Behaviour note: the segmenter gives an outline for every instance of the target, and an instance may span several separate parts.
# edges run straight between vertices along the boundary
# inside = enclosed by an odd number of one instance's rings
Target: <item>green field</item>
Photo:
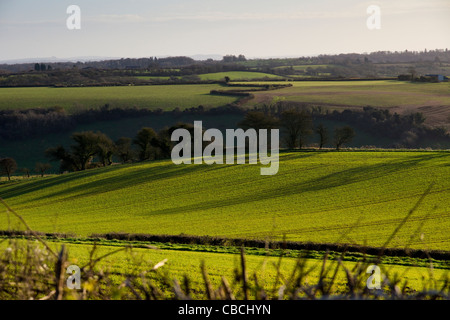
[[[307,152],[287,153],[281,154],[279,174],[272,176],[260,176],[260,165],[188,165],[176,166],[170,161],[163,161],[111,167],[39,179],[17,181],[0,185],[0,196],[25,218],[34,230],[50,232],[72,232],[82,236],[113,231],[134,233],[203,235],[267,239],[281,239],[284,234],[288,240],[333,243],[337,242],[367,244],[371,246],[381,246],[414,205],[431,183],[435,183],[431,191],[392,241],[389,246],[450,250],[450,165],[450,152],[371,152]],[[0,230],[18,226],[18,222],[3,214],[0,218]]]
[[[325,68],[331,66],[329,65],[296,65],[291,68],[297,71],[305,71],[309,68],[314,69],[321,68]],[[276,69],[290,69],[291,67],[289,66],[281,66],[279,67],[274,68]]]
[[[166,81],[170,79],[172,77],[168,76],[136,76],[136,78],[143,80],[157,80]]]
[[[235,71],[230,72],[224,72],[204,74],[200,74],[199,77],[203,80],[211,80],[218,81],[222,80],[227,76],[233,81],[243,80],[262,79],[266,78],[269,79],[283,79],[283,77],[271,74],[266,73],[254,72],[249,72],[241,71],[243,72]]]
[[[251,107],[257,104],[271,102],[276,97],[289,101],[301,102],[327,106],[335,109],[350,108],[360,108],[366,106],[388,108],[393,112],[403,114],[413,112],[422,112],[426,118],[426,125],[449,127],[448,117],[450,116],[450,83],[416,83],[387,81],[288,81],[294,86],[277,90],[254,92],[255,98],[247,102],[245,106]],[[211,107],[221,106],[238,101],[239,97],[214,95],[209,95],[210,91],[226,88],[217,84],[200,85],[163,85],[141,86],[97,87],[73,88],[0,88],[0,109],[13,109],[44,108],[58,106],[64,107],[71,113],[88,108],[97,108],[108,103],[112,107],[134,107],[155,109],[172,110],[177,107],[181,109],[200,106]],[[252,77],[267,76],[278,77],[273,75],[251,72],[227,72],[201,75],[202,79],[219,80],[228,75],[233,80],[238,81],[251,74]],[[244,82],[248,84],[271,84],[266,82]],[[246,88],[233,87],[233,89],[250,89]],[[277,84],[281,82],[271,82]]]
[[[164,110],[172,110],[178,107],[181,109],[196,107],[200,105],[207,107],[211,106],[214,107],[225,105],[236,101],[237,97],[210,95],[210,90],[221,89],[223,86],[212,84],[206,85],[170,85],[136,86],[98,87],[70,88],[41,88],[37,87],[29,88],[0,88],[0,110],[5,109],[16,109],[45,108],[57,106],[61,106],[70,112],[74,112],[89,108],[98,108],[108,103],[112,107],[134,107],[155,109],[160,108]]]
[[[278,79],[284,79],[284,77],[272,74],[266,73],[257,72],[239,71],[230,71],[228,72],[222,72],[202,74],[196,75],[203,81],[224,81],[225,77],[229,77],[232,81],[253,80],[265,79],[269,80]],[[147,80],[168,80],[171,78],[168,76],[137,76],[138,79]],[[183,78],[183,76],[176,76],[177,79]]]

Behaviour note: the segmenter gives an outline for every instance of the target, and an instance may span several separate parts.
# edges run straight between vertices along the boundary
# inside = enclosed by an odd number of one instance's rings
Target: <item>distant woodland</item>
[[[161,82],[161,79],[144,79],[137,76],[158,77],[168,77],[162,81],[166,83],[187,82],[201,82],[197,75],[201,74],[231,71],[245,71],[262,72],[287,77],[282,80],[315,79],[370,78],[395,78],[402,74],[424,75],[429,74],[450,74],[450,51],[446,49],[435,49],[437,50],[391,52],[387,51],[382,51],[365,54],[354,54],[322,55],[311,57],[288,58],[282,59],[257,59],[251,60],[242,55],[235,56],[231,55],[224,56],[222,60],[213,60],[197,61],[188,57],[177,57],[159,58],[155,57],[84,62],[33,63],[0,65],[0,86],[96,85],[102,85],[151,84]]]

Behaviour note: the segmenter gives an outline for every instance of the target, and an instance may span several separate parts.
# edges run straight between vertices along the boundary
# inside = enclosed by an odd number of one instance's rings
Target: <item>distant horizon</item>
[[[152,55],[144,56],[126,57],[90,56],[66,57],[58,57],[54,56],[50,57],[33,57],[12,59],[0,60],[0,64],[19,64],[36,63],[40,62],[44,63],[62,63],[69,62],[73,63],[80,62],[94,62],[125,59],[142,59],[154,57],[161,58],[180,57],[180,56],[192,58],[196,61],[205,61],[211,57],[221,58],[220,60],[212,59],[215,61],[220,61],[223,56],[230,55],[238,56],[242,53],[212,54],[198,54],[190,55]],[[321,55],[342,55],[350,54],[369,55],[378,52],[389,52],[393,53],[397,52],[401,53],[406,51],[411,52],[419,52],[440,50],[444,51],[449,49],[447,48],[424,48],[421,50],[412,50],[408,49],[391,51],[392,50],[379,50],[368,52],[350,52],[328,53],[321,53],[309,55],[298,55],[262,56],[246,57],[247,60],[282,59],[290,59],[310,57],[317,57]],[[200,57],[205,57],[205,59],[197,59]]]
[[[229,0],[225,5],[220,0],[150,0],[103,0],[91,1],[85,0],[63,1],[2,0],[0,4],[0,40],[4,45],[0,53],[0,61],[49,58],[68,59],[79,57],[141,57],[194,56],[205,52],[209,55],[243,54],[248,58],[258,58],[316,56],[321,54],[362,53],[376,52],[378,47],[385,51],[416,51],[435,48],[450,48],[450,2],[446,0],[378,0],[372,1],[350,0],[319,0],[315,1],[281,0],[276,3],[268,0]],[[80,24],[71,29],[70,22],[74,12],[69,10],[71,5],[76,5],[80,9],[79,20]],[[379,8],[379,20],[372,20],[373,12],[370,7]],[[370,22],[378,22],[377,27],[370,28]]]

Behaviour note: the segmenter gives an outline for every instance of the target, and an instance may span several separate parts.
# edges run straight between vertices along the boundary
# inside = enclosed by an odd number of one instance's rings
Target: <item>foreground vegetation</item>
[[[326,252],[320,260],[306,258],[306,251],[294,258],[273,257],[268,250],[265,256],[243,254],[251,249],[242,249],[241,254],[212,253],[208,252],[161,250],[150,245],[145,248],[120,247],[115,249],[108,246],[43,242],[46,247],[36,242],[10,239],[0,243],[0,299],[100,299],[104,300],[115,299],[246,299],[398,299],[449,299],[448,270],[433,269],[433,263],[426,267],[407,267],[382,264],[375,257],[363,256],[356,262],[345,261],[345,253],[330,260],[330,255]],[[368,290],[365,283],[370,274],[366,273],[367,267],[375,262],[382,268],[381,290]],[[81,286],[79,290],[69,290],[66,284],[66,270],[69,265],[78,265],[81,269]]]

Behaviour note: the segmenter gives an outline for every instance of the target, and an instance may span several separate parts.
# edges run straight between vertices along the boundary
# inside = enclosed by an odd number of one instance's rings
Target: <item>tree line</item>
[[[288,101],[278,101],[280,102],[264,104],[256,107],[253,110],[258,110],[263,112],[268,115],[279,116],[283,111],[292,109],[297,110],[302,110],[310,114],[313,120],[318,123],[328,121],[347,123],[352,127],[369,134],[376,138],[390,139],[391,143],[386,147],[393,148],[416,148],[420,146],[423,141],[434,141],[434,145],[430,145],[430,147],[439,148],[450,146],[450,134],[444,127],[430,127],[424,124],[426,119],[423,113],[417,112],[401,115],[397,113],[393,113],[387,109],[381,109],[368,106],[364,107],[360,110],[345,109],[341,111],[335,110],[332,111],[328,108],[312,104]]]
[[[74,133],[71,138],[74,143],[67,148],[61,145],[47,149],[45,153],[49,160],[60,162],[60,172],[71,171],[81,171],[92,168],[109,166],[114,163],[113,157],[117,158],[121,163],[128,163],[139,161],[166,159],[170,158],[174,144],[171,140],[171,136],[174,130],[184,128],[191,132],[192,140],[194,136],[194,128],[192,124],[179,123],[169,128],[165,128],[157,132],[153,128],[144,127],[139,130],[134,138],[122,137],[114,141],[102,132],[87,131]],[[282,112],[280,120],[258,111],[252,111],[247,113],[243,121],[238,125],[242,128],[265,129],[281,128],[285,136],[285,144],[289,149],[304,148],[308,138],[313,132],[311,117],[308,113],[293,110]],[[333,141],[338,151],[346,143],[350,142],[355,135],[354,130],[348,126],[335,129]],[[319,125],[315,131],[320,137],[320,149],[328,142],[330,137],[328,131],[323,125]]]
[[[6,158],[0,158],[0,176],[5,175],[9,181],[11,180],[11,176],[17,171],[18,167],[16,160],[12,158],[8,157]],[[42,177],[44,177],[45,173],[52,167],[50,163],[45,163],[37,162],[35,168],[34,167],[34,172],[39,174]],[[31,174],[31,170],[28,168],[22,168],[21,172],[22,171],[24,175],[28,178],[30,178]]]
[[[175,125],[156,132],[153,128],[144,127],[139,130],[134,138],[122,137],[114,141],[104,133],[89,131],[72,133],[71,139],[73,143],[68,147],[60,145],[45,150],[45,154],[50,161],[59,162],[59,172],[74,171],[81,171],[92,168],[111,166],[114,162],[114,157],[121,163],[128,163],[139,161],[166,159],[170,158],[174,142],[170,140],[173,131],[180,128],[184,128],[191,132],[192,140],[194,136],[194,126],[189,124],[181,122]],[[330,135],[327,128],[321,124],[313,128],[311,114],[307,112],[292,109],[283,111],[278,118],[260,111],[248,111],[238,126],[244,129],[271,129],[278,128],[282,130],[283,143],[288,149],[303,148],[307,145],[309,137],[315,132],[319,136],[320,150],[330,141]],[[355,135],[354,130],[348,126],[335,129],[333,142],[337,150],[352,140]],[[0,159],[0,172],[10,178],[17,169],[17,164],[13,158]],[[51,167],[49,163],[37,163],[35,169],[42,177]],[[23,171],[25,175],[30,176],[30,170],[24,167]]]
[[[133,139],[128,137],[122,137],[114,141],[104,133],[91,131],[79,132],[74,133],[71,137],[73,144],[67,148],[61,145],[46,150],[44,154],[52,161],[56,161],[60,163],[60,172],[71,171],[81,171],[92,168],[111,166],[114,162],[113,157],[115,157],[122,163],[129,163],[137,161],[142,161],[164,159],[170,158],[172,148],[173,144],[170,138],[173,131],[179,128],[185,128],[193,131],[193,126],[189,124],[180,123],[169,128],[165,128],[157,132],[153,128],[147,127],[141,128]]]
[[[0,139],[14,141],[26,139],[37,135],[63,133],[64,132],[73,131],[78,125],[94,123],[98,121],[110,121],[128,118],[138,118],[148,116],[160,116],[166,114],[172,115],[174,119],[187,115],[209,115],[244,114],[245,110],[233,104],[211,108],[206,108],[202,105],[195,107],[183,109],[177,108],[171,111],[164,111],[160,108],[155,109],[151,109],[132,107],[112,108],[108,103],[98,108],[81,109],[72,114],[68,114],[64,108],[58,106],[49,108],[37,108],[21,110],[0,110]]]
[[[184,115],[240,115],[244,116],[248,110],[240,107],[235,104],[230,104],[222,107],[208,108],[201,106],[183,109],[177,108],[171,111],[164,111],[160,109],[153,110],[141,108],[111,108],[108,103],[101,107],[80,110],[73,114],[67,114],[63,107],[57,107],[42,109],[12,110],[0,110],[0,139],[12,141],[26,139],[37,135],[62,133],[75,130],[78,125],[94,123],[98,121],[110,121],[136,117],[170,115],[173,120],[182,119]],[[397,148],[411,148],[418,147],[421,141],[430,140],[436,141],[436,145],[442,142],[449,141],[449,135],[444,128],[431,128],[424,125],[425,118],[423,114],[418,112],[404,115],[400,115],[389,111],[368,106],[360,110],[345,109],[341,111],[331,111],[325,107],[308,104],[284,101],[260,105],[253,109],[279,118],[282,112],[289,109],[302,110],[310,114],[314,121],[318,123],[327,121],[344,122],[376,137],[389,139],[393,143],[388,147]]]
[[[378,51],[369,53],[323,54],[316,56],[303,56],[296,58],[277,58],[248,60],[242,55],[226,55],[220,61],[209,59],[204,61],[196,60],[186,56],[159,58],[155,57],[139,58],[126,58],[110,60],[79,62],[61,62],[47,63],[47,70],[49,65],[53,70],[66,70],[76,68],[81,69],[85,68],[108,69],[139,69],[178,68],[189,67],[195,65],[228,65],[232,64],[260,68],[271,68],[283,66],[300,65],[325,65],[329,64],[336,65],[342,65],[372,63],[391,63],[436,62],[441,63],[450,62],[450,50],[444,49],[417,51],[406,50],[402,51]],[[35,63],[23,63],[19,64],[1,64],[0,69],[9,72],[20,72],[33,70],[35,67]],[[39,63],[39,68],[42,64],[43,63]]]
[[[313,119],[311,113],[305,110],[293,109],[282,110],[278,115],[274,115],[255,110],[247,112],[244,119],[238,125],[245,129],[253,128],[257,130],[262,129],[280,129],[283,140],[281,144],[290,149],[304,149],[308,144],[313,134],[317,134],[319,149],[322,149],[328,142],[332,143],[338,151],[343,145],[351,142],[355,136],[355,132],[353,128],[349,126],[344,126],[335,128],[332,136],[327,127],[322,122],[315,126],[313,124]]]
[[[241,115],[242,119],[238,126],[244,129],[273,129],[278,127],[281,131],[282,145],[288,149],[304,148],[311,144],[312,140],[319,149],[332,145],[338,150],[351,141],[355,135],[353,127],[379,138],[389,138],[392,142],[389,148],[415,148],[422,141],[434,141],[436,148],[442,141],[444,148],[450,141],[450,136],[445,129],[424,126],[425,118],[422,113],[403,115],[371,107],[364,107],[362,111],[350,110],[339,111],[301,103],[279,101],[275,103],[262,105],[250,110],[243,109],[235,105],[230,105],[209,109],[202,106],[183,110],[177,109],[167,112],[173,116],[173,120],[182,120],[184,115],[206,115],[227,115],[234,114]],[[183,127],[192,130],[192,124],[178,124],[157,132],[151,128],[142,128],[133,139],[126,137],[113,141],[102,132],[77,132],[72,135],[73,144],[69,147],[57,146],[46,151],[49,160],[60,162],[60,171],[76,171],[94,167],[112,165],[113,158],[122,163],[169,158],[173,145],[170,139],[171,133],[177,128]],[[95,122],[101,120],[112,120],[149,115],[159,116],[166,113],[160,110],[110,108],[107,104],[101,108],[86,110],[76,115],[67,115],[62,108],[39,109],[24,111],[0,111],[0,137],[13,139],[24,138],[39,134],[65,132],[74,129],[77,124]],[[1,174],[9,177],[18,169],[12,158],[2,158],[0,164]],[[33,171],[43,176],[50,168],[50,164],[38,163]],[[323,123],[329,121],[349,124],[330,131]],[[22,167],[22,172],[29,177],[31,170]]]

